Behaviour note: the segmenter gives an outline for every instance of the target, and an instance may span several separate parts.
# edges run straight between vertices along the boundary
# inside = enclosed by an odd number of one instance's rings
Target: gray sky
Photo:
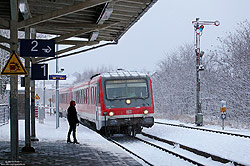
[[[211,21],[220,20],[220,26],[205,26],[201,40],[201,49],[204,50],[211,49],[213,44],[215,47],[218,43],[217,37],[222,37],[226,35],[226,32],[235,31],[238,23],[246,20],[250,21],[250,0],[160,0],[131,28],[119,41],[118,45],[110,46],[105,47],[91,51],[61,59],[59,61],[59,67],[64,67],[64,74],[70,75],[75,72],[82,72],[87,69],[95,69],[99,66],[110,66],[122,68],[129,70],[144,70],[152,72],[156,70],[159,62],[165,57],[165,53],[169,53],[185,43],[194,43],[194,29],[191,22],[198,17],[202,20],[207,20]],[[55,72],[55,63],[50,61],[49,66],[50,74]]]

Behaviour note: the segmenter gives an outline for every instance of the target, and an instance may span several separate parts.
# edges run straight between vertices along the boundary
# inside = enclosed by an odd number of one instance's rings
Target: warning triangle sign
[[[1,74],[4,75],[27,75],[28,73],[24,67],[19,57],[16,53],[17,52],[12,52],[12,53],[6,64],[2,70]]]
[[[37,95],[39,94],[36,94],[35,99],[38,100],[41,98]]]

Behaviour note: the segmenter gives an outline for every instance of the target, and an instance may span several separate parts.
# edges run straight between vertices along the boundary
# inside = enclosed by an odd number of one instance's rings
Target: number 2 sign
[[[20,42],[20,56],[25,57],[54,57],[55,55],[55,40],[51,40],[35,39],[22,39]]]

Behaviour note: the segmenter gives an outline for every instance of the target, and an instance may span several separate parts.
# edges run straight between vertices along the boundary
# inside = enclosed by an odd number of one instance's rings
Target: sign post
[[[51,101],[52,103],[52,98],[49,98],[50,108],[50,117],[52,113],[51,108],[52,110],[51,106],[52,107]]]
[[[221,112],[222,126],[222,130],[224,130],[224,121],[226,118],[226,101],[221,100],[223,101],[219,102],[221,103]]]
[[[49,75],[49,80],[56,80],[56,130],[59,126],[59,88],[58,90],[59,86],[59,80],[66,80],[66,75],[59,74],[52,74],[54,75]],[[58,71],[56,72],[58,73]]]

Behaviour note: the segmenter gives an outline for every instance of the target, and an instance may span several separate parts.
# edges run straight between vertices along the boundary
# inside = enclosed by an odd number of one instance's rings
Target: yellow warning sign
[[[6,64],[3,69],[1,73],[3,75],[27,75],[28,73],[24,67],[18,55],[14,52],[12,52],[12,53]]]
[[[221,112],[226,112],[226,107],[221,107]]]
[[[41,98],[37,95],[39,94],[36,94],[35,99],[38,100]]]

